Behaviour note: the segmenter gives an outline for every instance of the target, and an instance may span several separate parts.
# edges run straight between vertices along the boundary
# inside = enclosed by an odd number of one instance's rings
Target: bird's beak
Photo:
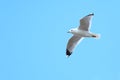
[[[70,31],[66,32],[69,33],[70,33]]]

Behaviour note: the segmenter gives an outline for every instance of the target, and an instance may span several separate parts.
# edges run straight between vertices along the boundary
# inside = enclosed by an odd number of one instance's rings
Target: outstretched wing
[[[92,14],[90,14],[84,17],[80,20],[80,24],[79,29],[83,30],[88,31],[91,25],[91,20],[92,16],[94,16],[93,12]]]
[[[76,36],[75,35],[71,37],[68,42],[66,51],[66,55],[69,56],[71,55],[74,49],[79,42],[82,37]]]

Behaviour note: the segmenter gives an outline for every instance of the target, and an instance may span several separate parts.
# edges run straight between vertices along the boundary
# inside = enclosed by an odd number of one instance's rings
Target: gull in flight
[[[87,37],[92,38],[90,37],[94,38],[98,38],[100,36],[97,34],[92,33],[89,31],[91,24],[91,20],[94,15],[94,13],[92,13],[84,17],[80,20],[80,26],[77,28],[71,29],[67,32],[70,33],[74,34],[73,35],[69,40],[67,45],[66,52],[67,57],[69,57],[72,53],[74,49],[79,43],[82,39],[83,37]]]

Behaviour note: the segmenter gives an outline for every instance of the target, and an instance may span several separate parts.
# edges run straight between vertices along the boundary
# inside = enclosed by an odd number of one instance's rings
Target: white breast
[[[77,30],[72,34],[79,36],[86,37],[90,37],[92,35],[87,31],[81,30]]]

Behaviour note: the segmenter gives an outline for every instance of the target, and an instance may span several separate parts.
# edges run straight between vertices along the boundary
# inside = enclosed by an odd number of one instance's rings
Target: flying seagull
[[[66,55],[69,57],[72,53],[74,49],[79,43],[82,39],[83,37],[87,37],[92,38],[90,37],[94,38],[98,38],[100,36],[97,34],[92,33],[89,31],[91,24],[91,20],[94,15],[94,13],[92,13],[84,17],[80,20],[80,25],[78,28],[70,29],[68,32],[68,33],[72,33],[74,35],[69,39],[66,50]]]

